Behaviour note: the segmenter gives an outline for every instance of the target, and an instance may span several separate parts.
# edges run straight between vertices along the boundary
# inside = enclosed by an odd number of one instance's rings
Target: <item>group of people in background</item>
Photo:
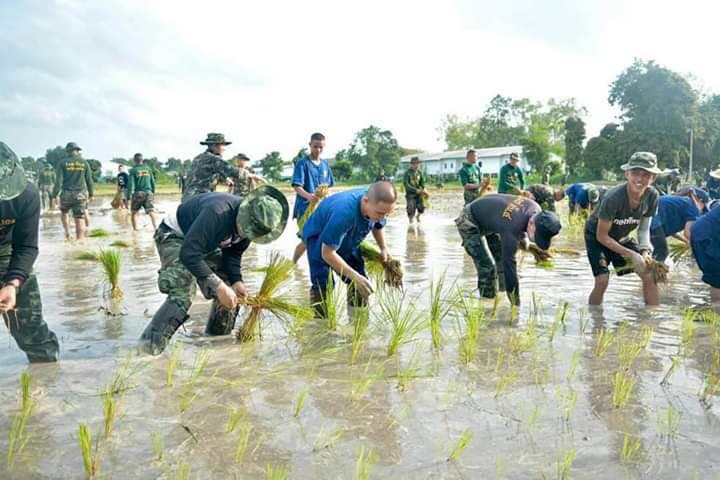
[[[516,153],[498,171],[497,193],[492,192],[491,176],[483,174],[475,150],[469,150],[459,174],[465,204],[455,222],[464,248],[475,264],[479,295],[492,299],[504,291],[514,306],[521,302],[516,257],[517,249],[528,250],[541,260],[552,256],[551,242],[562,228],[555,203],[568,198],[570,215],[587,215],[583,237],[595,283],[588,303],[601,305],[608,283],[611,263],[619,275],[635,271],[642,280],[645,303],[658,304],[657,286],[646,268],[649,255],[663,262],[667,256],[667,237],[679,235],[689,243],[713,299],[720,299],[720,208],[712,209],[713,199],[720,197],[720,170],[713,171],[706,191],[693,187],[677,190],[679,185],[671,177],[662,193],[652,187],[660,172],[654,153],[636,152],[622,167],[626,181],[607,190],[584,182],[556,190],[545,184],[529,185]],[[140,153],[134,154],[132,168],[119,167],[115,207],[131,211],[133,229],[137,229],[137,214],[144,209],[151,219],[160,263],[157,285],[166,298],[140,336],[140,351],[155,355],[161,353],[179,327],[187,320],[197,287],[212,304],[206,327],[207,335],[227,335],[233,330],[238,307],[248,300],[250,293],[243,282],[242,255],[252,243],[268,243],[280,238],[292,215],[285,195],[248,169],[248,157],[240,153],[227,162],[223,156],[230,141],[221,133],[209,133],[201,143],[206,149],[194,158],[182,185],[182,202],[160,220],[154,210],[155,177]],[[0,307],[10,331],[31,362],[57,360],[59,346],[56,336],[43,321],[39,287],[31,269],[38,254],[38,227],[41,208],[50,208],[58,196],[66,238],[71,239],[69,215],[74,216],[76,239],[83,239],[88,225],[87,204],[95,195],[89,164],[80,156],[81,148],[71,141],[66,148],[67,157],[54,169],[41,170],[37,189],[26,177],[17,155],[0,141]],[[371,233],[379,248],[381,260],[390,258],[383,230],[399,196],[393,183],[384,176],[369,186],[337,192],[323,200],[326,190],[336,185],[330,164],[321,157],[325,146],[324,134],[312,133],[308,152],[295,163],[291,184],[296,196],[292,216],[298,223],[294,262],[307,253],[310,276],[310,300],[319,316],[326,315],[323,307],[330,283],[336,275],[348,285],[348,309],[351,314],[367,306],[372,290],[359,244]],[[414,157],[403,177],[408,222],[419,222],[430,197],[418,157]],[[216,191],[222,185],[229,185],[226,192]]]

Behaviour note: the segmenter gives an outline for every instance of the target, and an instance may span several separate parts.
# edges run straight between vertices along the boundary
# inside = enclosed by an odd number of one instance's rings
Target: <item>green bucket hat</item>
[[[224,134],[220,133],[208,133],[205,141],[200,142],[201,145],[211,145],[215,144],[230,145],[232,142],[226,140]]]
[[[66,146],[65,149],[68,153],[69,152],[76,150],[82,150],[82,149],[77,143],[73,142],[69,142]]]
[[[263,185],[247,195],[240,204],[236,220],[236,226],[239,233],[254,242],[263,244],[272,242],[280,236],[287,225],[289,214],[289,206],[286,198],[279,190],[271,186]]]
[[[662,172],[657,166],[657,159],[655,154],[650,152],[636,152],[631,157],[628,163],[621,166],[622,171],[633,169],[642,169],[656,175]]]
[[[0,200],[10,200],[21,194],[27,186],[27,179],[21,162],[15,153],[4,143],[0,141]]]

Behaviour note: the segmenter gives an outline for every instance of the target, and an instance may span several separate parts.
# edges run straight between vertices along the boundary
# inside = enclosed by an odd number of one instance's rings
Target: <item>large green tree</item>
[[[357,133],[348,151],[348,159],[353,166],[357,168],[363,180],[370,181],[380,174],[391,176],[395,174],[398,168],[401,154],[401,150],[391,131],[371,125]]]
[[[275,151],[269,153],[259,161],[263,176],[272,181],[276,181],[281,179],[284,165],[284,161],[281,157],[279,152]]]
[[[565,128],[565,161],[567,168],[567,172],[571,175],[575,176],[581,174],[583,167],[583,143],[586,137],[585,123],[580,117],[570,116],[565,121],[564,130]]]
[[[346,181],[350,179],[353,173],[353,167],[352,163],[348,160],[348,154],[347,150],[343,149],[337,152],[335,156],[335,161],[332,166],[332,170],[334,178],[339,181]]]

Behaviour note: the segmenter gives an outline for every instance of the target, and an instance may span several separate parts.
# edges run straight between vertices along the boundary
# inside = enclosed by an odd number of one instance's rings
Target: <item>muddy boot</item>
[[[213,300],[209,314],[205,334],[210,336],[227,335],[231,333],[234,327],[238,310],[237,308],[230,310],[223,307],[217,300]]]
[[[166,300],[157,311],[141,336],[138,347],[140,352],[154,355],[158,355],[163,352],[174,333],[186,320],[190,316],[175,304]]]

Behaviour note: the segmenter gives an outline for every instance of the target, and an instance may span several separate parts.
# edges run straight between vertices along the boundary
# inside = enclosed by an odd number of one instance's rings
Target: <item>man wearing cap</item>
[[[318,315],[322,317],[326,315],[323,303],[331,271],[337,273],[348,284],[348,309],[352,318],[354,307],[366,307],[369,296],[373,290],[364,268],[364,261],[359,250],[360,244],[370,231],[379,246],[382,258],[387,258],[388,254],[383,231],[386,219],[393,210],[397,199],[397,194],[391,182],[381,181],[372,184],[369,188],[361,188],[341,192],[331,195],[320,204],[303,228],[303,238],[307,245],[308,259],[312,286],[310,295],[311,301]]]
[[[118,173],[116,178],[117,186],[117,195],[119,195],[120,205],[119,203],[119,208],[124,209],[128,209],[128,198],[129,174],[127,170],[127,166],[120,164],[118,167]]]
[[[40,207],[40,198],[36,187],[27,181],[20,161],[14,152],[4,143],[0,141],[0,311],[11,334],[30,362],[54,362],[58,359],[59,345],[57,337],[48,327],[43,318],[41,298],[37,279],[32,270],[38,255],[38,238]]]
[[[667,237],[672,236],[683,242],[688,243],[690,236],[690,230],[695,221],[705,211],[709,198],[706,192],[696,187],[689,187],[687,195],[661,195],[658,200],[658,213],[653,217],[650,228],[650,237],[653,248],[653,258],[664,262],[668,255]]]
[[[711,200],[720,199],[720,168],[709,172],[706,182],[706,189],[709,195]]]
[[[220,133],[208,133],[206,140],[199,143],[208,147],[207,150],[193,159],[190,170],[184,184],[182,199],[183,202],[195,194],[210,192],[215,191],[216,186],[220,181],[224,181],[229,178],[235,180],[239,179],[241,174],[238,168],[232,166],[222,158],[226,146],[231,144],[232,142],[226,140],[224,135]]]
[[[249,158],[245,154],[241,153],[235,156],[231,161],[239,170],[239,176],[233,183],[230,189],[230,192],[238,196],[243,197],[256,188],[259,182],[264,182],[263,178],[253,173],[248,167]]]
[[[514,152],[511,153],[509,162],[502,166],[499,172],[498,193],[517,194],[525,190],[526,184],[525,175],[522,169],[519,167],[520,159],[518,154]]]
[[[420,162],[418,156],[411,157],[410,166],[404,175],[403,182],[405,190],[406,200],[406,209],[410,224],[413,224],[417,212],[417,221],[420,222],[420,217],[424,211],[423,196],[428,194],[425,190],[425,181],[423,173],[419,169]]]
[[[71,210],[75,221],[77,241],[85,237],[87,224],[86,211],[88,201],[92,201],[94,193],[94,187],[91,169],[86,160],[82,158],[80,154],[81,148],[74,142],[69,142],[66,147],[67,157],[62,160],[57,167],[57,174],[53,196],[57,197],[60,193],[60,205],[62,221],[67,241],[71,239],[68,215]]]
[[[197,284],[205,298],[214,299],[206,329],[207,335],[222,335],[231,333],[235,320],[235,306],[247,299],[248,291],[244,284],[241,269],[242,255],[252,242],[269,243],[281,235],[287,223],[289,209],[287,201],[281,192],[271,186],[262,186],[243,198],[227,193],[206,193],[194,195],[165,217],[155,233],[155,241],[161,261],[161,268],[158,273],[158,285],[161,292],[167,294],[167,298],[146,328],[140,339],[140,350],[155,355],[161,353],[176,330],[187,320]]]
[[[484,194],[490,188],[490,178],[482,179],[480,168],[483,164],[477,165],[477,152],[473,149],[466,151],[465,161],[461,169],[458,173],[460,182],[463,187],[463,197],[465,204],[468,204]]]
[[[590,183],[576,183],[571,185],[564,191],[568,199],[569,209],[569,214],[578,214],[584,211],[587,212],[595,207],[599,203],[600,197],[600,192],[596,186]]]
[[[671,169],[665,169],[658,175],[653,185],[656,190],[662,195],[665,195],[676,192],[680,183],[680,170],[676,168]]]
[[[41,198],[41,209],[44,211],[54,208],[54,201],[53,192],[56,176],[55,170],[50,164],[42,163],[41,169],[38,175],[38,186]]]
[[[131,219],[133,230],[137,230],[137,217],[141,208],[150,216],[154,231],[157,227],[157,222],[153,204],[155,189],[155,179],[151,168],[144,164],[144,159],[142,153],[137,153],[133,156],[135,164],[129,174],[128,195],[131,200]]]
[[[656,155],[649,152],[636,152],[622,168],[627,181],[609,190],[586,222],[584,234],[588,259],[595,279],[594,287],[589,298],[589,304],[594,305],[601,305],[609,282],[609,263],[613,264],[618,275],[623,275],[635,271],[642,279],[644,300],[647,305],[655,305],[659,303],[657,286],[652,275],[646,271],[646,257],[651,254],[650,227],[653,217],[657,212],[659,194],[651,185],[658,171]],[[637,229],[637,241],[631,239],[629,235]]]
[[[565,196],[563,189],[554,190],[547,185],[541,184],[535,184],[529,186],[526,191],[535,202],[539,204],[542,210],[547,211],[556,212],[556,202],[561,201]]]
[[[536,202],[526,197],[503,194],[491,194],[482,197],[465,206],[460,216],[455,220],[464,248],[475,264],[478,277],[478,291],[483,298],[495,298],[498,291],[506,291],[511,303],[520,305],[520,292],[517,272],[516,253],[519,248],[532,250],[541,256],[549,256],[547,252],[550,246],[552,237],[558,234],[562,227],[556,213],[543,211]]]
[[[710,286],[710,293],[712,302],[720,302],[720,208],[711,208],[709,212],[698,219],[691,228],[691,232],[690,241],[693,254],[698,266],[702,272],[702,281]]]

